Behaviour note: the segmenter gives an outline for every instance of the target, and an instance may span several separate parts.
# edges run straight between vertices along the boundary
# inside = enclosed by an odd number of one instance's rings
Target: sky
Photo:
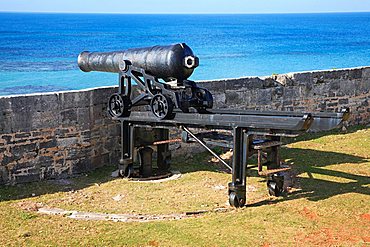
[[[179,13],[225,13],[229,14],[238,13],[305,13],[328,12],[370,12],[370,0],[179,0],[84,0],[0,0],[0,12],[55,12],[78,13],[168,13],[172,14]]]

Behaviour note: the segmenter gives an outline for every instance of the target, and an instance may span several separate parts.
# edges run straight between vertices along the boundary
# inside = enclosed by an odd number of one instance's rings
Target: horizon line
[[[73,12],[51,11],[1,11],[0,9],[0,13],[16,13],[23,14],[21,13],[28,14],[104,14],[127,15],[244,15],[263,14],[267,14],[265,15],[272,14],[337,14],[344,13],[342,14],[349,13],[370,13],[370,9],[369,11],[325,11],[319,12],[321,11],[315,12],[237,12],[233,13],[227,12],[216,12],[212,13],[206,12],[152,12],[154,13],[148,12],[137,12],[133,13],[119,12]]]

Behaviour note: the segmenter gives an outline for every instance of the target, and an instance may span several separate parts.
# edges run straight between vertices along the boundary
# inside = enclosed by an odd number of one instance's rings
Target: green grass
[[[285,197],[273,198],[268,196],[264,177],[257,177],[256,170],[249,170],[248,185],[253,187],[253,191],[248,193],[248,207],[220,213],[207,213],[199,217],[180,220],[144,223],[122,223],[95,221],[81,221],[59,216],[48,216],[25,210],[19,205],[33,202],[70,210],[112,213],[158,214],[177,213],[198,210],[210,210],[220,207],[227,207],[227,184],[231,178],[230,174],[219,171],[207,153],[197,154],[191,160],[181,157],[175,158],[173,167],[184,173],[180,179],[157,184],[137,183],[109,177],[115,167],[105,167],[83,176],[67,180],[71,184],[59,184],[54,181],[45,181],[14,186],[0,186],[0,246],[178,246],[360,246],[369,245],[370,238],[370,129],[357,127],[344,134],[338,131],[314,134],[306,134],[290,142],[286,147],[282,148],[282,157],[293,166],[297,176],[295,188]],[[121,194],[122,200],[118,202],[111,198]],[[225,189],[215,189],[223,185]]]

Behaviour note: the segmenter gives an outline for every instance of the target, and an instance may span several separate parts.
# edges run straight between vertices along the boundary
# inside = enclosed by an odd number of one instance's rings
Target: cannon
[[[165,46],[156,46],[144,48],[130,49],[122,51],[112,52],[81,52],[78,58],[78,64],[80,69],[85,72],[95,71],[119,73],[119,86],[118,93],[111,95],[108,104],[108,112],[113,117],[125,117],[129,116],[132,108],[136,106],[148,105],[155,116],[160,119],[170,119],[174,117],[174,109],[179,109],[183,112],[189,112],[189,108],[193,108],[200,112],[206,112],[206,109],[213,108],[213,98],[211,93],[206,89],[197,86],[195,82],[188,79],[199,64],[199,59],[194,54],[190,47],[184,43]],[[133,80],[141,90],[140,94],[133,97],[132,88]]]
[[[113,72],[119,74],[119,91],[111,96],[108,103],[108,111],[112,118],[120,122],[121,128],[121,154],[118,167],[121,177],[131,178],[136,174],[142,178],[153,177],[152,161],[155,156],[157,160],[157,174],[166,175],[170,168],[171,153],[169,147],[170,143],[177,142],[197,142],[232,172],[232,180],[228,185],[229,204],[235,207],[243,207],[246,202],[247,169],[253,168],[248,163],[248,158],[253,154],[257,154],[258,162],[257,167],[259,176],[266,176],[268,192],[273,196],[278,196],[284,193],[284,173],[291,168],[283,166],[280,160],[279,149],[282,144],[281,137],[295,137],[311,128],[316,131],[329,130],[337,127],[349,118],[350,112],[348,107],[337,113],[316,113],[284,111],[261,111],[226,109],[211,109],[213,105],[213,97],[209,91],[197,86],[195,82],[188,79],[199,64],[199,60],[185,43],[166,46],[157,46],[116,52],[100,53],[82,52],[78,59],[78,64],[81,70],[86,72],[93,71]],[[233,157],[229,164],[214,152],[208,145],[233,148]],[[170,129],[182,130],[181,138],[170,139]],[[141,91],[139,95],[132,93],[132,85],[135,82]],[[132,111],[133,107],[145,105],[150,108],[143,111]],[[203,129],[201,133],[193,133],[191,129]],[[267,161],[263,162],[264,151],[267,153]],[[139,169],[134,169],[135,163],[139,163]],[[207,130],[213,130],[209,133],[202,133]],[[154,149],[157,155],[152,156]],[[225,136],[225,131],[230,134]],[[267,168],[264,172],[263,165]]]

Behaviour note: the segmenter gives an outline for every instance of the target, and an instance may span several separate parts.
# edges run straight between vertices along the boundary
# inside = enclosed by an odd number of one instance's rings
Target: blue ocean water
[[[180,42],[186,42],[200,58],[200,65],[190,79],[201,80],[261,75],[268,75],[296,71],[339,68],[370,65],[370,13],[301,14],[219,15],[119,15],[97,14],[46,14],[0,13],[0,95],[88,88],[98,86],[117,85],[117,75],[97,72],[85,73],[78,70],[76,59],[80,51],[109,51],[160,44],[164,45]]]

